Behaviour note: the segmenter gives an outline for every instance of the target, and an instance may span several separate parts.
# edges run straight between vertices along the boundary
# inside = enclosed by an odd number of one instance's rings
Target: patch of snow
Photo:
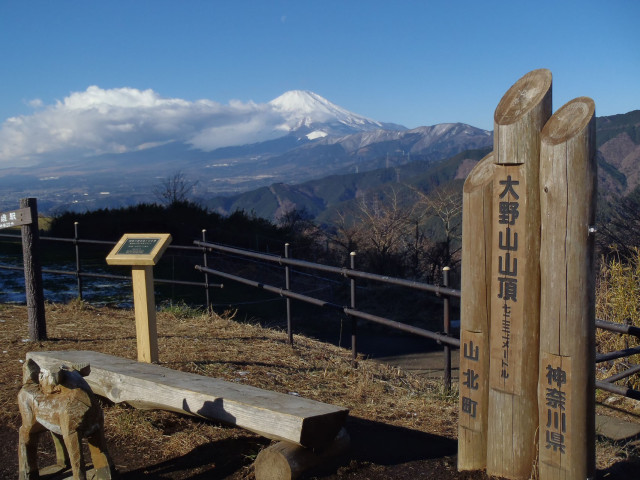
[[[309,140],[313,140],[318,138],[322,138],[328,136],[328,134],[326,132],[318,130],[316,130],[312,132],[306,135],[306,136]]]

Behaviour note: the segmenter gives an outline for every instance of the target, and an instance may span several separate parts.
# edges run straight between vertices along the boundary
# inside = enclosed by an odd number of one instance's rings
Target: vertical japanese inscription
[[[486,405],[481,404],[486,401],[486,396],[482,393],[486,391],[487,373],[483,369],[482,356],[487,354],[482,347],[484,345],[482,332],[462,331],[461,336],[460,369],[461,380],[460,389],[460,425],[474,431],[483,431],[483,420],[480,413],[484,410],[486,416]]]
[[[521,363],[523,315],[523,300],[522,289],[524,285],[522,274],[525,261],[524,254],[525,250],[524,215],[526,184],[518,166],[504,168],[498,176],[497,188],[494,194],[494,222],[493,249],[492,300],[490,376],[490,387],[515,394],[521,386]]]
[[[540,362],[540,392],[541,398],[539,406],[540,416],[540,462],[546,464],[561,467],[567,464],[566,458],[570,448],[571,434],[572,427],[571,422],[571,358],[542,352]]]

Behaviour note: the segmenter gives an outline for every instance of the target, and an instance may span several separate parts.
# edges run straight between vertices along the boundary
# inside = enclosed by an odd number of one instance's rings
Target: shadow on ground
[[[604,480],[614,479],[619,480],[637,480],[640,476],[640,459],[637,458],[621,461],[606,469],[598,470],[596,478]]]
[[[351,447],[350,457],[356,460],[369,462],[381,465],[390,465],[425,459],[451,456],[457,453],[457,441],[444,437],[419,431],[358,418],[350,417],[347,421],[347,430],[351,438]]]
[[[371,470],[380,470],[381,476],[388,466],[421,463],[432,459],[445,459],[449,469],[455,465],[454,459],[457,447],[455,440],[415,430],[357,418],[349,417],[346,427],[351,439],[351,448],[347,456],[308,473],[305,477],[362,479],[373,478]],[[177,457],[152,465],[136,468],[120,474],[121,480],[131,480],[139,478],[152,479],[209,479],[220,480],[230,478],[245,478],[259,449],[267,446],[270,442],[265,439],[255,439],[248,442],[246,438],[219,441],[198,447],[182,457]],[[447,477],[438,476],[429,478],[458,478],[457,476]]]
[[[237,438],[218,441],[202,445],[194,449],[185,455],[169,459],[159,463],[138,468],[121,473],[118,478],[122,480],[133,480],[141,478],[148,479],[162,479],[221,480],[229,478],[244,478],[244,475],[233,475],[249,469],[259,449],[268,445],[269,441],[265,439],[253,440],[248,442],[246,438]]]

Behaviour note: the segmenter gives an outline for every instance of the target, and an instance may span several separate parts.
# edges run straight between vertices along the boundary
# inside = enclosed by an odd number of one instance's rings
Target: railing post
[[[287,296],[286,300],[286,309],[287,327],[288,341],[290,345],[293,345],[292,323],[291,314],[291,300]],[[285,265],[285,289],[290,292],[290,269],[289,265]],[[290,244],[285,242],[284,249],[284,255],[287,260],[290,256],[290,250],[289,252]]]
[[[449,344],[445,343],[444,346],[444,387],[448,393],[451,389],[451,348]],[[444,297],[443,328],[444,334],[449,337],[451,324],[450,313],[450,298],[447,293]],[[443,268],[443,286],[449,288],[449,278],[450,268],[447,266]]]
[[[353,361],[356,362],[358,350],[357,349],[357,318],[351,315],[351,335],[352,357]],[[355,278],[351,276],[350,281],[350,308],[355,310],[356,306],[356,289]],[[356,252],[350,252],[350,269],[353,270],[355,269],[355,260]]]
[[[210,298],[210,294],[208,273],[204,272],[205,288],[205,299],[207,312],[211,313],[212,309]],[[203,246],[203,264],[206,269],[208,267],[207,248]],[[202,229],[202,241],[206,243],[206,229]]]
[[[78,228],[79,222],[75,221],[74,224],[74,239],[76,262],[76,275],[77,281],[78,299],[82,301],[83,299],[82,285],[81,270],[81,265],[79,251],[79,237]]]

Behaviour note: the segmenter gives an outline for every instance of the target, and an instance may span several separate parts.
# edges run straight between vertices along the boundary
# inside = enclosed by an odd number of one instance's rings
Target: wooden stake
[[[42,273],[40,258],[39,235],[37,204],[36,198],[25,198],[20,200],[20,208],[30,208],[31,223],[21,226],[26,297],[28,313],[29,337],[31,341],[41,341],[47,339]]]
[[[460,407],[458,437],[458,470],[479,470],[486,468],[487,436],[488,383],[489,375],[489,336],[490,306],[489,295],[491,280],[492,203],[493,178],[496,167],[492,152],[477,164],[467,177],[463,188],[462,259],[461,338],[460,361]]]
[[[497,166],[494,178],[492,247],[490,359],[487,464],[487,474],[513,479],[529,479],[535,461],[536,453],[538,361],[539,345],[539,297],[540,279],[538,262],[540,240],[539,177],[540,133],[551,114],[552,80],[549,70],[541,69],[530,72],[515,83],[501,99],[494,116],[494,155]]]
[[[542,281],[541,291],[540,355],[539,378],[539,479],[576,479],[595,478],[595,297],[594,236],[590,231],[595,222],[597,175],[595,139],[595,104],[591,98],[581,97],[568,102],[551,117],[541,133],[541,238],[540,265]]]

